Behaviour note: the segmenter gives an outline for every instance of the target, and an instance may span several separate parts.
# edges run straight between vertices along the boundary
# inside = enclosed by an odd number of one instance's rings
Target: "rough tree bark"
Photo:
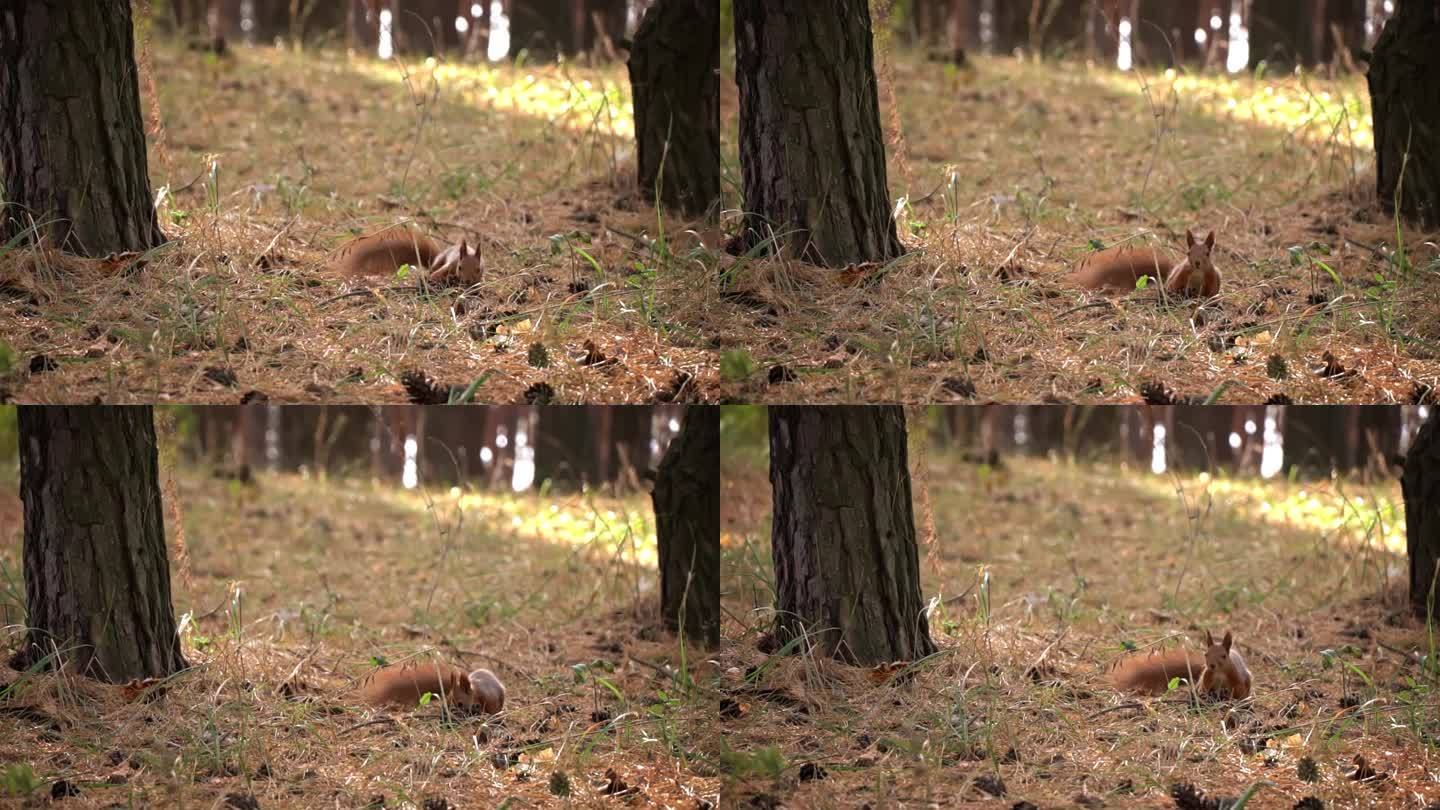
[[[862,0],[836,0],[819,14],[807,4],[787,0],[734,0],[737,75],[740,105],[739,140],[746,217],[742,246],[749,250],[777,236],[785,252],[823,266],[841,267],[851,263],[889,260],[903,253],[891,214],[868,5]]]
[[[1379,203],[1388,214],[1398,212],[1428,228],[1440,227],[1440,47],[1440,5],[1433,0],[1400,0],[1398,8],[1387,22],[1374,49],[1368,75],[1374,123]]]
[[[716,0],[660,0],[646,12],[636,32],[628,64],[634,102],[639,188],[646,198],[693,217],[717,212],[720,203],[719,126],[719,7]]]
[[[1413,614],[1422,619],[1433,618],[1436,613],[1436,580],[1440,570],[1440,426],[1440,411],[1433,411],[1417,434],[1407,453],[1402,483],[1406,515],[1406,532],[1410,579],[1409,599]]]
[[[0,171],[4,207],[0,211],[0,243],[28,229],[31,217],[52,244],[79,255],[100,256],[119,251],[147,250],[163,242],[152,203],[134,49],[129,0],[89,3],[29,0],[0,7]]]
[[[859,665],[917,659],[934,652],[920,591],[918,553],[913,517],[904,412],[899,406],[774,406],[769,411],[771,481],[773,494],[772,544],[777,592],[775,642],[782,646],[803,633],[825,654]]]
[[[19,409],[21,491],[24,513],[24,565],[29,632],[18,662],[28,667],[56,651],[67,669],[113,683],[139,678],[168,676],[184,668],[173,611],[158,476],[157,448],[151,407],[26,407]]]
[[[719,409],[715,406],[690,406],[686,411],[680,432],[673,438],[657,470],[652,499],[656,516],[661,590],[661,614],[667,626],[674,630],[682,629],[688,638],[711,647],[718,646],[720,633],[719,575],[720,571],[719,518]]]

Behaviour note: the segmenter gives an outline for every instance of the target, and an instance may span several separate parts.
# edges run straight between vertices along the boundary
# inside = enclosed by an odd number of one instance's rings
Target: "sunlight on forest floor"
[[[628,79],[623,75],[615,76],[616,71],[585,70],[593,79],[573,76],[564,68],[543,65],[538,73],[509,62],[485,63],[440,63],[432,57],[411,68],[397,62],[352,57],[351,62],[356,72],[381,83],[406,82],[415,90],[446,97],[455,92],[471,106],[516,112],[581,132],[595,130],[626,142],[634,137],[634,121]],[[622,147],[633,153],[629,142]]]
[[[1286,807],[1311,794],[1336,807],[1440,800],[1425,767],[1440,729],[1440,693],[1395,650],[1435,650],[1424,624],[1407,616],[1398,481],[1261,482],[1141,473],[1110,464],[1066,463],[1006,456],[998,469],[966,462],[934,449],[914,478],[923,595],[931,606],[929,627],[941,653],[915,666],[909,679],[807,657],[768,657],[755,648],[769,624],[774,588],[769,542],[769,485],[763,464],[737,454],[726,472],[721,521],[730,537],[723,568],[728,670],[726,693],[740,707],[725,727],[732,756],[726,761],[737,798],[767,793],[798,809],[986,799],[987,777],[1003,781],[1005,806],[1023,799],[1045,807],[1070,803],[1169,808],[1171,786],[1191,782],[1211,796],[1237,796],[1253,783],[1266,781],[1250,807]],[[1180,693],[1134,703],[1102,682],[1102,673],[1123,651],[1162,642],[1197,644],[1205,630],[1232,630],[1255,679],[1254,705],[1191,705]],[[1357,754],[1389,777],[1365,784],[1348,778]],[[1305,756],[1318,763],[1319,780],[1309,784],[1296,774]],[[807,780],[807,762],[822,767],[828,778]]]
[[[84,801],[219,806],[229,794],[253,793],[262,806],[362,805],[383,794],[391,807],[444,796],[456,807],[496,807],[506,796],[530,806],[548,806],[563,781],[577,803],[598,801],[620,781],[637,790],[636,802],[692,807],[700,797],[718,798],[718,780],[702,764],[715,756],[715,745],[693,732],[713,723],[714,697],[684,680],[711,681],[658,626],[653,528],[646,497],[438,493],[432,498],[360,482],[262,474],[254,486],[211,478],[207,470],[161,463],[174,601],[190,671],[175,678],[154,701],[126,698],[121,689],[73,677],[21,676],[7,705],[30,708],[4,716],[0,759],[47,781],[62,777],[81,786]],[[508,686],[508,701],[499,716],[443,719],[437,704],[387,716],[355,707],[348,694],[375,663],[432,658],[469,668],[492,668]],[[14,628],[23,622],[23,589],[19,587],[19,521],[13,537],[0,536],[0,610]],[[0,495],[0,515],[19,512],[13,485]]]
[[[469,491],[456,487],[437,493],[414,492],[382,487],[373,496],[415,512],[435,511],[436,520],[443,524],[459,524],[476,521],[524,541],[541,541],[579,547],[596,547],[619,562],[651,568],[657,565],[655,528],[649,513],[650,503],[642,499],[619,499],[590,493],[583,495],[563,495],[531,493],[525,495],[481,490]]]
[[[1094,70],[1093,75],[1104,85],[1119,93],[1147,92],[1159,103],[1183,101],[1194,105],[1226,126],[1252,123],[1287,132],[1315,144],[1334,140],[1342,145],[1356,147],[1367,162],[1371,160],[1374,141],[1367,88],[1363,76],[1348,75],[1332,80],[1306,74],[1238,75],[1179,73],[1171,68],[1161,73]]]

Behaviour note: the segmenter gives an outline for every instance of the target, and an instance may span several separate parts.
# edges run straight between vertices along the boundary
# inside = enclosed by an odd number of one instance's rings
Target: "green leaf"
[[[464,404],[472,402],[474,397],[478,390],[492,375],[494,371],[486,371],[472,382],[461,392],[457,396],[452,389],[451,398],[449,404]]]

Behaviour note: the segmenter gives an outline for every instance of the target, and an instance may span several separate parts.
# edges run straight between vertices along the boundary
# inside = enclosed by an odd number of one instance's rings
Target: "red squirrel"
[[[1221,642],[1216,643],[1208,629],[1206,635],[1206,650],[1202,656],[1184,648],[1129,656],[1120,660],[1109,673],[1109,680],[1115,688],[1150,695],[1167,693],[1171,679],[1182,678],[1196,684],[1199,692],[1206,694],[1223,693],[1236,700],[1247,698],[1251,691],[1252,679],[1242,656],[1232,645],[1232,635],[1228,630]]]
[[[468,286],[479,283],[483,276],[483,262],[477,248],[470,246],[464,241],[442,248],[431,239],[402,226],[394,226],[377,232],[352,239],[335,252],[330,263],[332,270],[340,275],[350,277],[394,274],[402,264],[429,271],[426,279],[433,284],[459,282]]]
[[[505,687],[490,670],[478,669],[468,674],[458,669],[434,663],[397,665],[383,668],[374,673],[361,684],[359,695],[364,702],[376,706],[390,705],[404,707],[415,707],[427,692],[454,706],[478,707],[487,713],[497,713],[504,707]]]
[[[1168,256],[1154,249],[1122,246],[1097,251],[1082,259],[1076,266],[1070,277],[1074,282],[1087,289],[1111,288],[1133,290],[1139,278],[1148,277],[1164,283],[1167,294],[1174,296],[1192,296],[1198,294],[1207,298],[1217,295],[1220,288],[1220,275],[1214,264],[1215,231],[1211,231],[1202,242],[1186,229],[1187,256],[1177,264]]]

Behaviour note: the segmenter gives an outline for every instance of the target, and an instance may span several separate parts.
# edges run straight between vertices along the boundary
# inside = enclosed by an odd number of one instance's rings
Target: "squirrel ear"
[[[1232,645],[1232,637],[1231,632],[1227,630],[1224,637],[1222,641],[1223,646],[1228,653]]]
[[[1213,638],[1211,633],[1207,628],[1205,637],[1207,646],[1213,646],[1214,644]]]
[[[1206,248],[1213,248],[1215,244],[1215,231],[1211,230],[1205,240]]]
[[[1186,239],[1188,247],[1192,247],[1196,244],[1196,240],[1191,230],[1187,228],[1186,233]]]

